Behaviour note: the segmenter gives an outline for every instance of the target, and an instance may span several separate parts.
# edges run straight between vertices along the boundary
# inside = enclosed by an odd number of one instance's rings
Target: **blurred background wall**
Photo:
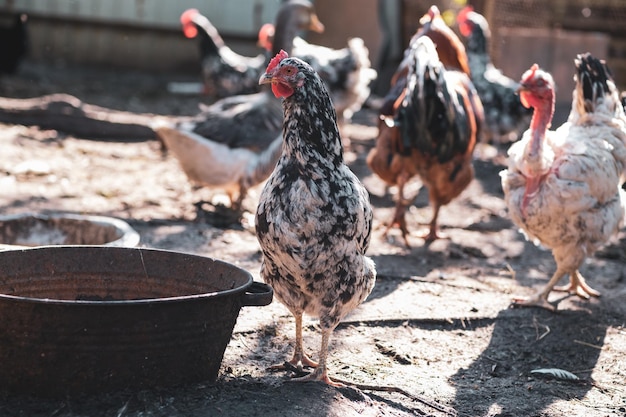
[[[388,80],[411,36],[419,26],[419,19],[433,3],[438,5],[453,25],[454,14],[469,2],[490,21],[492,32],[491,54],[495,64],[515,80],[534,62],[553,72],[559,89],[571,92],[573,71],[571,62],[577,53],[588,51],[607,60],[619,84],[626,88],[626,0],[395,0],[313,0],[319,17],[326,26],[325,34],[308,36],[309,41],[333,47],[343,47],[350,36],[361,36],[370,50],[370,59],[381,75],[375,87],[375,92],[384,93],[388,85]],[[179,16],[185,9],[194,7],[212,20],[230,47],[238,52],[256,56],[260,51],[256,46],[257,32],[263,23],[272,22],[281,0],[68,0],[0,0],[0,26],[6,25],[14,13],[27,13],[30,42],[30,59],[62,63],[74,63],[113,66],[158,71],[198,71],[197,42],[185,38],[180,30]]]

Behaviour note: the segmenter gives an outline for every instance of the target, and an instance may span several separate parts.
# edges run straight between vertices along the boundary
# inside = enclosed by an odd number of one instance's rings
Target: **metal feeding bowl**
[[[249,273],[229,263],[201,256],[154,249],[95,246],[44,246],[0,252],[0,391],[40,396],[54,397],[75,394],[91,394],[130,388],[167,387],[186,383],[215,380],[241,307],[268,305],[274,296],[271,287],[253,280]]]
[[[13,246],[73,245],[137,246],[140,239],[139,234],[124,221],[111,217],[73,214],[66,213],[50,214],[27,214],[0,216],[0,244],[6,248]]]

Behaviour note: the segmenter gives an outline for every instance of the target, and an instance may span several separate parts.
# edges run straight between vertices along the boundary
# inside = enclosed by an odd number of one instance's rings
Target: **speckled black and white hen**
[[[274,288],[275,296],[294,314],[296,325],[296,343],[291,365],[316,367],[314,372],[298,380],[319,380],[331,385],[339,385],[328,377],[326,364],[330,336],[340,320],[364,301],[373,288],[375,281],[375,264],[365,254],[369,244],[373,215],[367,191],[344,162],[342,144],[336,121],[336,113],[326,88],[318,75],[308,64],[281,51],[271,62],[259,83],[270,83],[275,96],[284,98],[283,152],[260,197],[256,215],[256,232],[263,254],[261,277]],[[319,317],[322,334],[318,365],[305,354],[302,344],[302,313]]]

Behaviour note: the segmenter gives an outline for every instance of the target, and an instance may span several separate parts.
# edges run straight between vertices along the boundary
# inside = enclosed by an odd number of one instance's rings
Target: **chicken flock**
[[[366,300],[376,282],[376,266],[366,253],[373,235],[373,211],[367,190],[345,162],[341,126],[369,102],[371,82],[377,77],[363,39],[351,38],[341,50],[309,43],[300,36],[303,31],[323,32],[325,28],[309,0],[288,0],[282,3],[273,24],[265,24],[259,32],[259,55],[242,56],[228,47],[211,21],[194,8],[183,12],[180,19],[185,37],[197,39],[201,58],[201,75],[205,94],[213,101],[195,116],[175,121],[156,119],[152,127],[168,153],[175,157],[191,183],[226,192],[233,212],[244,212],[248,189],[264,184],[255,209],[255,230],[262,255],[260,275],[295,318],[294,357],[274,369],[315,368],[311,373],[295,380],[342,384],[329,376],[327,363],[331,334],[343,318]],[[422,238],[426,244],[443,237],[438,225],[445,206],[464,192],[474,177],[473,153],[479,142],[508,147],[507,164],[500,176],[504,200],[511,220],[530,241],[551,249],[556,266],[548,283],[532,297],[513,297],[513,305],[557,309],[547,298],[556,289],[587,298],[600,295],[579,272],[582,263],[621,230],[626,214],[626,118],[624,104],[606,63],[586,52],[574,58],[575,87],[568,122],[551,131],[556,89],[552,76],[533,62],[517,83],[494,66],[489,56],[490,30],[486,19],[468,7],[457,13],[458,33],[445,22],[438,8],[432,5],[420,20],[420,27],[412,37],[376,111],[377,133],[365,161],[371,172],[397,191],[394,214],[386,225],[385,236],[397,225],[406,246],[411,247],[406,219],[407,209],[417,196],[404,196],[408,182],[418,179],[427,190],[433,216]],[[305,313],[320,319],[321,343],[317,362],[310,358],[303,347],[303,317]],[[555,285],[567,275],[569,283],[561,288]]]
[[[247,189],[265,182],[256,207],[255,227],[262,254],[261,277],[273,287],[276,297],[295,317],[295,344],[293,358],[274,369],[316,368],[298,381],[319,380],[331,385],[342,385],[329,377],[327,363],[330,335],[341,320],[367,298],[377,278],[374,262],[365,255],[372,235],[373,213],[367,190],[344,162],[340,125],[361,108],[370,95],[369,84],[376,76],[361,38],[349,39],[347,48],[336,50],[306,42],[298,32],[325,30],[308,0],[284,1],[274,23],[261,27],[258,45],[265,50],[255,58],[238,55],[227,47],[210,20],[192,8],[180,17],[186,37],[199,37],[205,92],[217,101],[194,117],[174,124],[156,123],[155,132],[176,158],[191,181],[225,190],[230,197],[232,210],[242,211]],[[398,225],[406,246],[410,245],[405,213],[416,196],[404,196],[405,185],[417,177],[427,189],[433,217],[422,237],[426,244],[442,237],[438,225],[442,208],[460,195],[474,179],[473,152],[479,142],[509,147],[507,167],[500,173],[504,198],[511,220],[529,240],[551,249],[557,266],[548,284],[531,298],[513,297],[513,305],[557,308],[547,300],[551,290],[564,290],[585,298],[599,295],[579,273],[581,263],[620,231],[625,215],[626,198],[622,186],[626,177],[626,118],[619,93],[605,63],[587,53],[575,57],[575,87],[569,121],[555,130],[549,130],[554,112],[555,86],[551,75],[534,64],[516,83],[493,65],[488,53],[491,34],[486,19],[468,6],[457,14],[458,30],[465,42],[446,23],[435,5],[420,19],[420,26],[410,41],[378,109],[378,134],[365,160],[373,173],[397,191],[395,211],[383,235]],[[304,351],[302,320],[304,312],[319,318],[322,336],[318,363]],[[569,285],[557,287],[558,280],[568,275]]]

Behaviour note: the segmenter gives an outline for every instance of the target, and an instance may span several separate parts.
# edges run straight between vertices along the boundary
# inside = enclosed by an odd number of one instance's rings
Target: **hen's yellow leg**
[[[580,271],[576,270],[570,275],[570,284],[563,286],[555,286],[553,289],[556,291],[562,291],[577,295],[582,298],[587,299],[591,296],[598,297],[601,295],[598,291],[590,287],[586,282],[583,276],[578,272]]]
[[[316,368],[318,364],[307,356],[303,348],[303,338],[302,319],[303,315],[301,311],[298,313],[294,313],[296,328],[296,337],[294,354],[292,358],[288,363],[301,371],[304,366]],[[278,364],[270,367],[271,370],[284,370],[288,368],[283,364]]]
[[[320,381],[335,387],[341,387],[345,385],[331,380],[327,372],[327,365],[326,365],[328,353],[328,347],[331,333],[334,330],[330,329],[322,329],[322,342],[319,357],[319,364],[315,370],[310,374],[303,377],[291,379],[291,381],[297,382]]]
[[[513,302],[515,306],[532,307],[539,307],[547,309],[551,311],[555,311],[556,307],[548,302],[547,299],[549,294],[558,281],[566,274],[566,271],[558,267],[556,271],[551,278],[547,285],[534,295],[530,297],[514,297]]]

